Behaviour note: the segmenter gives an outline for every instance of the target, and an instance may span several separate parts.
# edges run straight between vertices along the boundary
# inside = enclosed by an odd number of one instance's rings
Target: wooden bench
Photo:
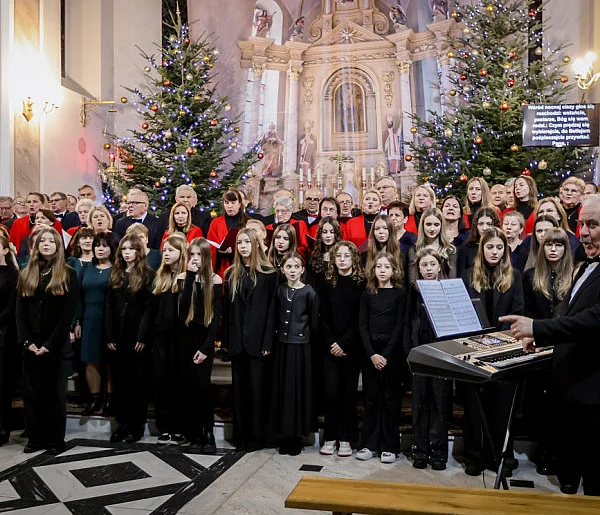
[[[560,494],[537,493],[429,485],[313,477],[303,477],[285,501],[285,507],[309,510],[329,511],[336,515],[364,514],[385,515],[567,515],[600,515],[600,497],[569,496]]]

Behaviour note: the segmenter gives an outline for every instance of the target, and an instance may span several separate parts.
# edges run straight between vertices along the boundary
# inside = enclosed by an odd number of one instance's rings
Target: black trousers
[[[559,405],[558,430],[558,478],[561,484],[568,484],[577,486],[583,480],[584,495],[600,496],[600,406],[566,403]]]
[[[234,437],[236,448],[251,451],[263,448],[265,444],[265,436],[268,420],[270,392],[269,388],[271,376],[271,357],[251,357],[243,350],[238,354],[231,357],[232,369],[232,384],[234,399]]]
[[[200,437],[206,433],[213,432],[214,421],[211,378],[214,356],[212,352],[208,354],[205,360],[199,364],[195,364],[192,359],[195,353],[194,349],[182,344],[177,350],[177,416],[183,433],[190,439]]]
[[[25,350],[23,361],[24,393],[24,407],[26,422],[30,443],[40,447],[59,446],[63,444],[66,430],[66,392],[67,388],[66,375],[66,363],[60,352],[53,352],[37,356],[29,350]]]
[[[117,351],[111,351],[114,356],[114,384],[115,416],[120,425],[126,427],[133,432],[143,430],[147,420],[148,394],[147,387],[150,350],[146,347],[141,352],[135,352],[133,344],[117,343]]]
[[[345,357],[335,357],[327,354],[324,358],[324,378],[325,400],[326,404],[324,408],[324,441],[330,441],[335,440],[353,443],[357,441],[357,426],[356,413],[358,381],[360,372],[360,366],[357,357],[349,354]]]
[[[398,376],[400,369],[397,358],[392,357],[387,360],[387,365],[380,371],[375,368],[369,358],[362,373],[365,408],[363,427],[361,436],[362,446],[374,451],[400,453],[399,430],[399,415],[401,392],[398,387]]]
[[[11,430],[11,414],[12,402],[16,387],[16,383],[19,375],[19,371],[22,367],[21,361],[21,357],[16,344],[16,337],[9,333],[9,336],[0,329],[0,439],[7,438]]]
[[[483,405],[497,455],[500,456],[505,436],[510,409],[515,388],[515,384],[504,382],[491,382],[480,386],[470,384],[464,385],[464,423],[463,432],[465,460],[483,465],[493,465],[493,455],[488,437],[484,431],[481,413],[477,402],[476,389],[481,388]],[[513,451],[511,441],[507,451],[510,457]]]
[[[168,433],[172,434],[181,432],[176,419],[176,382],[175,375],[176,371],[174,349],[174,336],[160,335],[155,339],[152,350],[153,366],[153,389],[156,425],[160,433]]]
[[[412,383],[413,427],[413,453],[415,458],[435,458],[448,460],[448,424],[452,406],[452,382],[444,379],[414,375]]]

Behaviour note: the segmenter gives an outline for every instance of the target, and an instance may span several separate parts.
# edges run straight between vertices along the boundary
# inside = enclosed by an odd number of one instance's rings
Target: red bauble
[[[503,111],[507,111],[510,107],[510,106],[508,102],[502,102],[500,106],[500,109]]]
[[[474,141],[475,144],[479,145],[483,142],[483,138],[479,135],[475,137],[473,141]]]
[[[464,74],[462,74],[459,76],[460,80],[465,81],[467,79],[467,75],[463,73]]]
[[[134,169],[134,165],[132,163],[128,163],[127,166],[127,170],[130,171]]]
[[[187,45],[188,44],[190,44],[190,40],[191,39],[188,38],[184,39],[184,43]]]
[[[189,146],[186,150],[186,154],[188,155],[192,155],[193,153],[193,149],[190,147]]]
[[[405,157],[405,161],[410,162],[412,161],[413,157],[412,155],[406,155]]]
[[[528,15],[532,18],[536,18],[537,14],[537,13],[534,9],[530,9],[528,12]]]
[[[510,78],[507,81],[507,86],[509,87],[513,87],[515,83],[514,79]]]
[[[462,174],[459,178],[460,182],[467,182],[468,180],[468,176],[464,174]]]
[[[215,178],[219,175],[218,174],[217,172],[213,170],[213,171],[209,172],[211,173],[209,174],[211,178]]]
[[[264,153],[260,152],[257,155],[258,159],[263,159],[264,157]]]
[[[526,176],[530,176],[531,174],[531,173],[529,169],[525,169],[522,171],[522,175]]]
[[[169,65],[168,61],[164,60],[162,62],[162,66],[164,67],[168,67]]]
[[[213,119],[212,121],[211,119],[210,125],[214,127],[215,126],[218,124],[218,120],[217,119]]]
[[[509,58],[514,58],[516,54],[515,51],[510,51],[508,54]]]
[[[161,186],[160,182],[156,181],[158,182],[155,182],[155,188],[157,188],[157,189],[161,187]]]
[[[154,112],[158,111],[158,109],[159,109],[157,105],[152,105],[150,109]]]
[[[524,100],[523,102],[522,100],[522,106],[528,105],[529,104],[528,101]]]
[[[149,126],[148,123],[144,122],[144,124],[143,122],[141,126],[144,130],[148,129]]]
[[[163,84],[166,88],[167,87],[171,86],[171,81],[169,79],[165,79],[163,82]]]
[[[469,54],[470,53],[462,51],[464,52],[460,52],[462,53],[460,54],[463,59],[465,59],[469,57]]]
[[[484,68],[479,71],[479,75],[482,77],[486,77],[487,75],[487,70]]]

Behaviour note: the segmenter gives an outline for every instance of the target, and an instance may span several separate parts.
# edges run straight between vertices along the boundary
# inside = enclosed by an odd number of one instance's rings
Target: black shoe
[[[536,472],[541,475],[555,475],[557,471],[556,463],[552,460],[548,460],[550,461],[545,461],[541,462],[536,465]]]
[[[43,447],[34,443],[30,442],[28,442],[28,443],[25,447],[23,452],[27,454],[33,453],[38,451],[43,450]]]
[[[125,440],[126,443],[133,443],[137,442],[142,439],[142,438],[144,434],[143,432],[138,432],[134,433],[128,434]]]
[[[285,443],[281,445],[278,451],[279,454],[282,455],[289,455],[290,453],[289,447]]]
[[[480,463],[474,462],[468,462],[470,463],[466,463],[465,469],[465,473],[470,476],[478,476],[482,473],[483,469],[482,465]]]
[[[66,445],[63,443],[60,444],[54,444],[47,447],[47,449],[48,453],[54,456],[56,456],[66,451]]]
[[[301,444],[297,444],[288,448],[288,454],[291,456],[296,456],[301,454],[303,446]]]
[[[572,495],[576,494],[578,490],[578,485],[566,484],[561,484],[560,489],[560,490],[563,494]]]
[[[120,426],[117,430],[113,432],[110,438],[110,442],[113,443],[119,443],[125,441],[129,433],[128,429],[124,426]]]
[[[211,431],[210,433],[206,433],[204,439],[202,446],[202,452],[207,453],[215,453],[217,449],[214,435]]]
[[[436,471],[440,471],[445,470],[447,466],[446,461],[445,459],[441,458],[431,458],[430,461],[431,468]]]
[[[107,393],[106,396],[104,406],[102,412],[102,416],[105,417],[110,417],[114,416],[114,406],[113,397],[112,393]]]
[[[102,407],[102,401],[101,394],[92,394],[90,401],[88,405],[83,412],[83,416],[90,416],[100,414]]]
[[[423,457],[415,457],[413,461],[413,468],[420,469],[424,469],[428,466],[428,462],[427,458]]]

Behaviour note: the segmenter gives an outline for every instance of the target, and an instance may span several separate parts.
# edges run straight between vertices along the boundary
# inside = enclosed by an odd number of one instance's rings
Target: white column
[[[413,112],[411,82],[410,73],[412,62],[410,59],[396,61],[399,72],[401,98],[401,108],[403,117],[402,132],[405,156],[411,150],[406,144],[413,141],[414,137],[410,130],[413,125],[412,119],[410,117]],[[405,162],[405,170],[401,173],[400,182],[400,187],[401,193],[410,192],[416,184],[417,173],[414,168],[414,162]]]
[[[298,103],[299,96],[298,85],[298,81],[301,71],[300,67],[291,65],[287,72],[287,79],[288,83],[287,88],[288,95],[286,109],[286,118],[284,139],[285,141],[285,151],[283,165],[283,176],[297,169],[298,137],[298,112],[299,108]]]
[[[13,115],[10,103],[10,91],[12,78],[10,73],[11,53],[14,46],[14,5],[12,1],[0,2],[0,171],[0,195],[14,195],[14,162],[12,149],[14,144]]]
[[[259,126],[261,102],[262,76],[266,68],[265,63],[257,62],[253,62],[252,69],[253,74],[252,97],[252,104],[250,107],[250,121],[248,134],[249,138],[246,144],[252,144],[258,140],[261,135],[259,135]]]

